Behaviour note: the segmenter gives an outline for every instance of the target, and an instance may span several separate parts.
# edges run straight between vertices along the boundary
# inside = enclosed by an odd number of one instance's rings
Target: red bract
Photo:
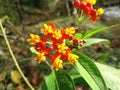
[[[35,44],[35,49],[39,52],[45,51],[44,50],[46,47],[46,43],[41,41],[40,42]]]
[[[55,26],[53,22],[52,23],[51,21],[49,25],[53,28],[55,28]]]
[[[73,36],[66,34],[65,30],[61,30],[62,36],[62,38],[70,40],[74,39],[73,38]]]

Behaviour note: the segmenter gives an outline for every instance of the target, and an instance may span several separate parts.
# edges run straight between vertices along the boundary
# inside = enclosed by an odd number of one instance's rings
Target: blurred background
[[[43,23],[48,23],[49,21],[53,21],[58,28],[63,28],[67,26],[76,26],[77,24],[75,20],[75,10],[73,6],[73,0],[0,0],[0,18],[6,17],[10,18],[4,23],[4,27],[6,27],[6,33],[13,51],[21,67],[26,76],[30,78],[29,80],[31,83],[33,85],[39,90],[37,87],[39,86],[40,82],[42,82],[43,81],[45,77],[43,76],[49,74],[50,72],[49,68],[43,63],[42,64],[38,64],[33,60],[34,56],[29,50],[30,46],[27,42],[26,40],[29,36],[30,33],[39,34],[40,32],[40,28],[42,27]],[[100,33],[93,36],[94,37],[98,38],[102,38],[110,40],[110,44],[107,44],[104,42],[97,44],[95,44],[89,47],[85,48],[81,51],[87,55],[94,60],[114,67],[120,69],[120,26],[117,27],[110,30],[104,31]],[[83,25],[82,23],[82,28],[81,32],[85,33],[84,32],[92,28],[98,28],[115,24],[120,24],[120,0],[97,0],[97,5],[96,3],[95,8],[102,7],[105,9],[105,13],[102,15],[101,19],[94,24],[95,23],[91,23],[88,19]],[[12,61],[12,59],[6,47],[6,43],[5,42],[2,34],[0,30],[0,83],[0,90],[14,90],[11,88],[15,88],[15,90],[25,90],[23,86],[15,84],[14,80],[12,80],[11,76],[11,72],[16,69]],[[80,90],[84,90],[86,89],[82,89]]]

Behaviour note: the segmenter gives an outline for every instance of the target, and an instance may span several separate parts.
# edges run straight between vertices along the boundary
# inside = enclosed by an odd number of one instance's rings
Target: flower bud
[[[79,8],[80,1],[78,0],[74,0],[74,7]]]
[[[80,41],[76,38],[74,38],[73,41],[74,44],[78,44],[79,42]]]
[[[83,45],[83,43],[78,44],[82,47]]]

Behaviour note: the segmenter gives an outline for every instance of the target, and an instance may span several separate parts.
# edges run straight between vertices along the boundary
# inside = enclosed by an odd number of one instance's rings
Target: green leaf
[[[95,63],[99,69],[106,83],[107,87],[111,89],[112,90],[120,90],[120,70],[114,68],[109,66],[98,63]]]
[[[77,70],[73,68],[73,69],[69,71],[69,74],[74,81],[75,85],[80,84],[78,85],[87,86],[88,88],[89,85],[87,83],[81,76]]]
[[[109,45],[109,40],[105,39],[95,38],[90,38],[86,39],[88,41],[82,46],[84,47],[91,46],[89,45],[96,44],[102,42],[107,42]]]
[[[41,88],[43,89],[41,90],[60,90],[58,89],[57,89],[55,81],[55,74],[53,73],[51,73],[42,84]]]
[[[56,79],[58,84],[59,90],[75,90],[75,87],[72,79],[67,72],[63,71],[64,70],[60,70],[56,72],[55,71],[56,77]]]
[[[74,52],[75,54],[79,56],[79,60],[78,58],[79,63],[75,63],[74,65],[75,69],[79,72],[84,79],[93,90],[107,90],[107,88],[104,80],[103,79],[103,78],[100,72],[97,67],[94,63],[95,62],[91,62],[93,61],[88,57],[78,52]]]
[[[73,69],[69,71],[69,74],[71,77],[73,79],[81,77],[81,76],[77,70],[73,68]]]
[[[73,36],[76,38],[80,39],[84,36],[80,33],[77,33]]]
[[[55,72],[54,72],[48,76],[44,83],[42,85],[42,90],[75,90],[75,88],[72,78],[68,75],[70,74],[66,74],[68,73],[62,70],[60,70]]]
[[[109,26],[100,28],[99,29],[91,30],[88,31],[84,34],[83,39],[85,39],[93,35],[102,31],[107,30],[120,25],[120,24],[116,24],[116,25]]]

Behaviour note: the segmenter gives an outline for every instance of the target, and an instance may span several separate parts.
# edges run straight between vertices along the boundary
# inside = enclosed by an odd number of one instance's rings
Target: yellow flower
[[[58,56],[54,61],[52,65],[52,67],[56,69],[57,72],[59,69],[63,69],[63,62],[60,58],[60,56]]]
[[[42,63],[40,62],[45,61],[46,58],[43,52],[42,53],[38,53],[36,57],[35,56],[35,60],[39,61],[38,62],[38,63]]]
[[[53,31],[53,29],[50,25],[44,24],[44,26],[41,30],[45,33],[44,34],[52,33]]]
[[[55,30],[53,33],[53,37],[57,39],[61,38],[62,36],[61,31],[59,30]]]
[[[85,2],[89,2],[93,5],[96,4],[96,0],[82,0]]]
[[[66,28],[66,34],[70,35],[70,36],[74,34],[75,32],[75,28],[73,27],[69,27],[71,28]]]
[[[32,38],[27,39],[28,42],[32,44],[36,44],[36,43],[40,42],[40,37],[39,36],[34,34],[30,34],[30,37]]]
[[[71,64],[75,63],[73,62],[78,62],[78,60],[77,60],[79,57],[77,55],[70,53],[68,55],[68,60],[70,63]]]
[[[64,54],[66,53],[66,49],[68,49],[68,47],[64,44],[66,43],[61,43],[63,44],[59,44],[58,47],[58,52]]]
[[[97,15],[102,15],[104,13],[104,9],[103,8],[99,8],[97,11]]]

